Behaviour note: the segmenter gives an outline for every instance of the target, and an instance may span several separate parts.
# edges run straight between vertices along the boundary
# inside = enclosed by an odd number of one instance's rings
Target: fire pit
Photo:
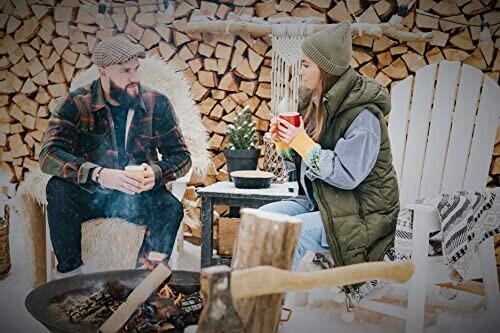
[[[52,281],[33,290],[27,297],[25,303],[28,310],[32,315],[52,332],[82,332],[95,333],[98,329],[125,300],[132,290],[149,274],[149,270],[121,270],[88,274]],[[138,309],[120,332],[182,332],[185,327],[197,323],[202,307],[200,294],[199,273],[184,271],[174,271],[167,284],[162,284],[158,290],[144,303]]]

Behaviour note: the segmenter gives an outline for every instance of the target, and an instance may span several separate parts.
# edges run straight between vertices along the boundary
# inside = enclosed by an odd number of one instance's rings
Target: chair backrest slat
[[[481,71],[471,66],[463,65],[461,72],[460,81],[457,95],[452,127],[451,129],[450,140],[443,177],[441,191],[443,193],[450,193],[462,189],[464,181],[468,157],[468,153],[470,148],[476,113],[477,111],[483,75]]]
[[[402,205],[424,197],[461,190],[471,190],[484,189],[486,185],[497,129],[500,124],[500,86],[476,68],[457,62],[442,61],[438,64],[431,64],[420,69],[416,73],[415,78],[409,77],[394,87],[392,94],[392,110],[389,121],[389,135],[393,156],[393,163],[398,175],[400,190],[400,201]]]
[[[428,197],[436,195],[440,193],[441,185],[441,181],[444,169],[454,107],[459,79],[460,69],[460,63],[456,62],[443,61],[439,63],[438,70],[437,80],[430,120],[430,125],[428,137],[420,190],[418,197]]]
[[[390,116],[390,120],[388,126],[389,137],[393,159],[393,164],[395,168],[398,179],[398,182],[401,182],[401,178],[407,135],[411,96],[413,85],[413,76],[409,76],[409,77],[397,84],[392,91],[391,102],[392,108]]]
[[[432,105],[437,67],[436,63],[422,68],[416,73],[411,105],[410,112],[410,116],[407,139],[402,171],[400,187],[400,198],[401,204],[415,201],[418,197],[419,193],[424,159],[426,149],[430,115]]]
[[[474,132],[469,156],[463,189],[466,190],[476,190],[486,187],[489,168],[493,149],[495,142],[495,135],[497,127],[500,123],[499,121],[500,113],[500,86],[490,78],[485,75],[481,94],[478,112],[476,116]]]

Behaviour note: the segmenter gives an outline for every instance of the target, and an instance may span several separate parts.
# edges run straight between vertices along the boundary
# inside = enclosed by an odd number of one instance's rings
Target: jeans
[[[311,212],[297,202],[290,200],[283,200],[285,201],[274,202],[263,206],[259,208],[260,210],[294,216],[302,220],[302,225],[301,232],[296,250],[294,256],[292,268],[295,271],[301,258],[309,251],[317,252],[329,249],[329,247],[325,247],[321,245],[322,241],[323,225],[320,213],[319,211]]]
[[[146,226],[147,232],[137,258],[145,257],[152,251],[161,252],[167,254],[167,260],[171,253],[179,226],[184,214],[182,205],[164,186],[159,189],[132,195],[117,191],[108,194],[88,192],[77,185],[58,177],[52,177],[47,184],[47,213],[51,239],[58,262],[57,270],[61,273],[72,271],[82,265],[81,254],[81,223],[95,218],[112,217],[121,218],[130,222]]]

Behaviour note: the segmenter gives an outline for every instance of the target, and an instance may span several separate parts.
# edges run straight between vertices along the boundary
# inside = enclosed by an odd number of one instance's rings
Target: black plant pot
[[[233,171],[246,170],[257,170],[258,161],[260,154],[260,149],[232,149],[224,149],[224,155],[226,159],[228,172],[229,174]]]

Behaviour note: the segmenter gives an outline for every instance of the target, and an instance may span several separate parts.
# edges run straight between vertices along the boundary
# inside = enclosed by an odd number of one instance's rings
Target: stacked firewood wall
[[[96,43],[109,36],[126,33],[144,46],[150,56],[157,56],[174,63],[185,75],[191,83],[193,97],[198,104],[203,122],[209,134],[214,166],[206,179],[193,180],[192,185],[206,185],[228,178],[222,152],[227,143],[224,131],[244,105],[250,105],[261,140],[269,125],[270,109],[271,37],[257,38],[247,35],[240,35],[187,32],[187,25],[195,16],[210,16],[223,21],[232,15],[258,17],[266,20],[287,17],[319,17],[325,24],[343,21],[374,23],[386,22],[398,12],[398,3],[409,3],[413,1],[327,0],[270,0],[266,1],[244,0],[203,1],[197,0],[169,1],[169,11],[165,7],[165,3],[159,0],[115,1],[106,0],[107,8],[105,16],[99,17],[97,0],[5,0],[0,2],[0,147],[0,167],[2,192],[12,196],[17,185],[30,169],[36,168],[41,142],[49,116],[56,106],[59,99],[67,93],[72,79],[81,71],[91,66],[91,55]],[[374,78],[390,91],[392,86],[425,65],[443,60],[457,60],[479,68],[498,82],[500,71],[500,0],[420,0],[410,7],[403,20],[406,31],[433,31],[433,41],[400,43],[388,38],[374,39],[363,36],[353,40],[354,47],[352,64],[360,73]],[[500,130],[497,137],[488,185],[498,186],[500,179]],[[488,23],[492,39],[480,40],[481,25],[484,21]],[[427,13],[417,13],[416,8]],[[190,196],[195,200],[193,189]]]

